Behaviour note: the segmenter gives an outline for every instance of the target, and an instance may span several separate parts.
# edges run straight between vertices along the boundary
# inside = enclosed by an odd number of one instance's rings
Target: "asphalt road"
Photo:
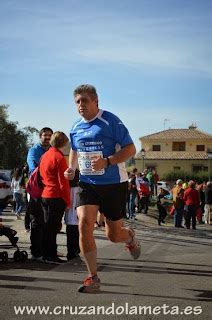
[[[114,244],[105,239],[104,230],[95,230],[95,236],[97,241],[98,253],[99,276],[102,284],[100,294],[84,294],[76,292],[78,287],[86,276],[86,269],[83,263],[75,262],[57,266],[31,261],[16,263],[12,260],[14,249],[8,246],[9,243],[5,237],[0,237],[0,251],[7,249],[10,259],[8,263],[0,263],[0,316],[1,320],[24,319],[87,319],[143,319],[197,319],[204,320],[211,319],[212,309],[211,305],[212,295],[211,287],[212,261],[211,249],[212,239],[212,226],[204,225],[197,225],[197,230],[174,229],[170,220],[165,226],[159,227],[155,219],[140,213],[137,221],[133,224],[142,245],[142,254],[137,261],[132,260],[121,244]],[[29,251],[29,234],[24,232],[23,220],[18,222],[10,211],[6,211],[2,217],[5,225],[11,226],[18,231],[20,248]],[[66,234],[58,234],[58,250],[66,255]],[[18,307],[22,308],[17,316],[14,309]]]

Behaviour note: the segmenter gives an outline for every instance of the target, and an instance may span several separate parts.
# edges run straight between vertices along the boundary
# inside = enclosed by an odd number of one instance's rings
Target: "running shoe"
[[[135,233],[133,229],[130,229],[130,230],[132,233],[132,241],[129,243],[125,245],[125,249],[130,252],[131,255],[134,260],[138,259],[141,253],[141,248],[140,243],[135,237]]]
[[[97,275],[94,275],[94,276],[86,278],[83,283],[83,285],[78,288],[78,292],[85,293],[94,293],[99,291],[100,289],[100,280]]]

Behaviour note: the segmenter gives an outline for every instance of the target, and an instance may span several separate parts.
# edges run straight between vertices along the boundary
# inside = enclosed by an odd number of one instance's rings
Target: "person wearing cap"
[[[200,200],[198,191],[195,188],[195,182],[192,180],[191,179],[188,183],[188,187],[185,191],[183,197],[183,199],[185,203],[184,209],[185,211],[185,224],[187,229],[190,229],[191,221],[192,219],[192,229],[196,229],[196,216],[197,210],[200,205]]]
[[[179,178],[176,182],[176,186],[172,189],[173,201],[173,205],[175,210],[174,215],[174,224],[176,228],[183,228],[182,223],[184,208],[184,199],[183,201],[184,190],[182,186],[183,185],[183,181],[180,179]]]

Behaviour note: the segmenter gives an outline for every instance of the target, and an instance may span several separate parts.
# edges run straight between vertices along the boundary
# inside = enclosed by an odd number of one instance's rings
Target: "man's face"
[[[89,93],[82,93],[77,95],[76,95],[74,99],[78,110],[79,114],[87,120],[90,120],[96,116],[98,112],[97,99],[94,99],[87,94]]]
[[[45,131],[47,132],[43,132],[40,138],[40,142],[43,146],[47,147],[50,146],[50,139],[52,135],[52,132],[50,131]]]

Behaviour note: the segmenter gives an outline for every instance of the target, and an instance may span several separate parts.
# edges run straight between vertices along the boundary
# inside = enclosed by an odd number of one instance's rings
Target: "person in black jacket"
[[[158,225],[161,225],[161,221],[163,223],[165,223],[165,219],[167,215],[167,211],[166,207],[163,203],[165,202],[163,201],[165,196],[169,194],[168,190],[166,190],[162,188],[160,188],[160,191],[157,198],[157,206],[159,214],[158,219]]]
[[[204,215],[204,219],[206,224],[210,224],[212,211],[212,181],[208,181],[207,184],[206,188],[205,189],[205,206],[204,211],[205,209]]]

